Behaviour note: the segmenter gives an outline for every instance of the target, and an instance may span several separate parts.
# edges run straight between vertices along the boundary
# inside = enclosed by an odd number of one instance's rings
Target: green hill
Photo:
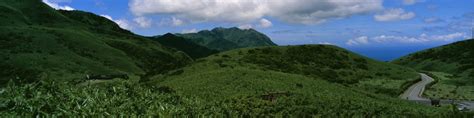
[[[433,113],[439,110],[427,108],[398,99],[397,95],[404,90],[404,85],[418,79],[418,75],[414,70],[396,65],[376,61],[365,58],[334,46],[318,45],[307,45],[303,46],[247,48],[228,51],[197,60],[197,62],[182,69],[176,70],[165,75],[154,76],[146,85],[166,87],[180,95],[206,101],[213,106],[219,106],[218,108],[208,107],[219,110],[224,108],[237,113],[285,113],[308,114],[332,114],[337,113],[349,115],[362,114],[368,115],[372,114],[413,115],[420,115]]]
[[[468,40],[462,41],[426,50],[411,54],[396,60],[393,63],[402,65],[414,68],[418,70],[429,71],[433,72],[433,76],[438,76],[439,82],[427,91],[429,97],[448,99],[465,99],[474,100],[474,93],[470,90],[473,90],[474,86],[474,46],[474,42],[473,38]]]
[[[184,69],[184,76],[193,76],[193,74],[208,73],[215,71],[219,71],[223,68],[241,68],[241,67],[260,70],[268,70],[294,74],[323,79],[332,82],[359,88],[376,93],[380,93],[396,97],[403,92],[405,88],[413,82],[419,79],[419,75],[414,70],[400,66],[376,61],[360,56],[346,50],[334,46],[320,45],[307,45],[303,46],[273,47],[251,48],[239,49],[226,52],[211,56],[207,58],[197,60],[198,62]],[[188,78],[186,77],[178,76],[177,78]]]
[[[453,74],[467,78],[474,78],[474,39],[469,39],[471,40],[467,40],[454,43],[422,51],[403,57],[394,61],[394,63],[415,68],[420,70],[433,71],[444,72]]]
[[[181,37],[169,33],[162,36],[154,37],[152,39],[159,42],[161,44],[168,47],[184,52],[190,56],[194,59],[200,58],[208,56],[212,54],[218,53],[218,51],[209,49],[205,47],[194,43]]]
[[[5,84],[7,80],[13,79],[26,82],[35,81],[41,78],[45,78],[63,80],[68,80],[82,78],[87,74],[100,74],[123,73],[134,75],[141,75],[161,73],[183,66],[191,60],[183,53],[166,48],[155,42],[144,37],[135,35],[126,30],[120,29],[117,24],[102,17],[89,13],[78,11],[57,11],[51,8],[39,0],[2,0],[0,3],[0,12],[2,16],[0,20],[0,44],[0,67],[5,71],[0,72],[0,84]]]
[[[268,46],[276,46],[276,44],[272,42],[270,38],[263,34],[257,31],[252,29],[248,29],[244,30],[233,27],[235,28],[216,28],[212,30],[207,30],[201,31],[197,33],[182,34],[178,34],[178,35],[198,44],[212,49],[220,51],[224,51],[239,48],[251,47]]]

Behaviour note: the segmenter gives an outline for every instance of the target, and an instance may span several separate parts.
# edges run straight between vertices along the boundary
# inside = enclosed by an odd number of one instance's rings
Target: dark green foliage
[[[308,89],[301,89],[289,92],[271,92],[252,95],[244,95],[223,97],[221,100],[214,100],[200,99],[200,97],[189,97],[175,93],[171,87],[163,86],[146,86],[136,83],[125,81],[118,81],[107,84],[81,86],[68,83],[42,81],[31,84],[18,85],[10,82],[6,87],[0,90],[0,116],[6,117],[11,116],[30,117],[54,115],[59,117],[82,116],[120,115],[161,116],[190,116],[203,115],[207,116],[218,115],[240,116],[244,115],[253,116],[277,116],[281,115],[300,116],[312,116],[314,115],[332,117],[348,117],[359,116],[372,117],[379,116],[383,117],[390,116],[433,117],[437,116],[456,117],[448,109],[427,107],[392,98],[385,97],[367,93],[353,91],[345,88],[346,87],[333,86],[329,83],[317,81],[312,82],[307,79],[298,77],[300,81],[303,80],[305,85],[311,84],[316,86],[308,86]],[[274,101],[270,101],[262,99],[262,95],[273,95]],[[324,90],[338,91],[334,93],[324,92]]]
[[[97,74],[124,73],[134,75],[141,75],[162,73],[179,68],[192,61],[186,54],[170,49],[166,48],[155,42],[144,37],[135,35],[126,30],[121,29],[117,24],[107,19],[93,14],[80,11],[57,11],[45,4],[39,0],[2,0],[0,3],[0,25],[1,23],[0,32],[0,66],[8,65],[10,68],[7,74],[2,72],[0,86],[5,84],[6,80],[19,78],[28,81],[35,78],[37,73],[43,73],[44,77],[37,77],[36,80],[47,78],[58,80],[70,80],[84,77],[87,74],[93,73]],[[28,76],[24,73],[34,71]]]
[[[411,67],[422,70],[444,72],[459,75],[463,75],[463,78],[474,78],[474,62],[474,42],[473,38],[468,40],[462,41],[435,48],[430,49],[426,50],[406,56],[394,61],[394,63]]]
[[[243,57],[244,61],[260,65],[272,70],[276,70],[286,72],[306,75],[319,77],[334,82],[346,84],[352,84],[357,83],[359,79],[349,79],[354,76],[347,74],[338,74],[341,73],[346,73],[341,70],[368,70],[368,64],[367,59],[350,55],[348,52],[334,47],[323,45],[316,45],[312,46],[308,45],[302,46],[293,46],[286,49],[281,49],[269,47],[265,48],[260,48],[248,50],[248,54]]]
[[[212,50],[203,46],[201,46],[190,41],[181,37],[176,36],[172,34],[169,33],[162,36],[157,37],[153,37],[152,39],[167,47],[169,47],[184,52],[194,59],[203,58],[201,57],[206,57],[212,54],[218,53],[218,51],[214,50]]]
[[[257,31],[252,29],[243,30],[233,27],[235,28],[216,28],[210,31],[208,30],[201,31],[197,33],[179,34],[179,35],[193,42],[211,49],[222,51],[225,51],[238,48],[252,47],[265,46],[276,46],[276,44],[271,41],[267,36]]]

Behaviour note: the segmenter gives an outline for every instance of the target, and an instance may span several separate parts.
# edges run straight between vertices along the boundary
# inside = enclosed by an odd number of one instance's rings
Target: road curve
[[[430,83],[434,81],[434,79],[425,74],[421,73],[420,72],[421,77],[421,81],[409,87],[404,93],[400,95],[400,98],[408,100],[425,101],[429,101],[429,99],[423,98],[422,95],[424,91],[426,86]]]
[[[416,83],[411,86],[402,94],[399,97],[402,99],[413,101],[419,103],[430,105],[431,105],[431,100],[423,97],[422,96],[426,86],[430,83],[434,81],[434,79],[425,74],[421,73],[419,73],[421,76],[421,81]],[[451,104],[455,103],[458,104],[458,109],[460,110],[465,108],[469,110],[474,111],[474,101],[462,101],[444,100],[440,100],[440,103],[443,104]]]

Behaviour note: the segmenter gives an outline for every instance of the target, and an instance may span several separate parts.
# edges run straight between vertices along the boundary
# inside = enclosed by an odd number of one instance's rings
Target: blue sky
[[[252,28],[266,34],[276,43],[280,45],[319,44],[327,44],[336,45],[373,58],[384,61],[394,59],[409,53],[432,47],[450,43],[472,37],[474,13],[474,0],[353,0],[269,0],[42,0],[47,4],[57,9],[80,10],[91,12],[108,18],[137,34],[148,36],[163,34],[169,32],[178,33],[195,32],[200,30],[211,29],[215,27],[229,27]]]

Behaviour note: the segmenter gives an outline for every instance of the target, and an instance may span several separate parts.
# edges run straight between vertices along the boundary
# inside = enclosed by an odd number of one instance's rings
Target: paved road
[[[427,85],[435,80],[434,79],[430,77],[425,74],[420,73],[421,77],[422,80],[419,82],[411,86],[401,95],[400,94],[400,98],[409,100],[422,101],[428,100],[429,102],[429,99],[423,98],[422,95],[425,89],[426,85]]]
[[[420,72],[421,77],[421,81],[411,86],[401,95],[400,94],[400,98],[416,102],[418,103],[430,105],[431,104],[431,100],[423,97],[422,96],[426,86],[430,83],[434,81],[434,79],[425,74],[421,73]],[[474,109],[474,101],[454,101],[454,102],[450,100],[440,100],[440,103],[443,104],[449,104],[456,103],[461,106],[457,106],[459,107],[464,107],[471,110],[472,112]]]

